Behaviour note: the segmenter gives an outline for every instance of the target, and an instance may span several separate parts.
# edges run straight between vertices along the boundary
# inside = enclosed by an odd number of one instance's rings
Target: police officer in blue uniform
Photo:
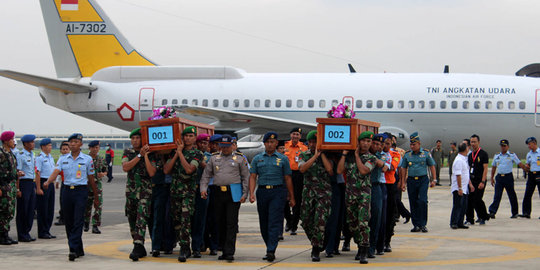
[[[36,204],[37,212],[38,234],[38,238],[43,239],[52,239],[57,237],[50,233],[50,229],[54,218],[55,192],[54,188],[43,190],[43,184],[49,177],[52,173],[55,167],[54,159],[51,154],[52,146],[51,138],[45,138],[40,141],[40,146],[42,151],[36,159],[36,175],[35,179],[36,183]]]
[[[428,187],[433,187],[436,183],[434,179],[429,180],[427,173],[428,166],[431,171],[431,175],[432,177],[436,176],[435,167],[435,162],[428,151],[422,148],[420,144],[420,138],[418,132],[414,132],[410,137],[410,150],[405,153],[400,164],[400,177],[401,187],[404,192],[407,188],[409,198],[413,228],[410,232],[417,232],[421,231],[427,234],[428,230],[426,229],[428,209],[428,200],[427,195]]]
[[[94,167],[92,157],[81,152],[81,148],[83,143],[83,135],[79,133],[74,133],[68,139],[71,153],[60,157],[58,161],[55,169],[44,185],[44,189],[47,189],[49,184],[53,183],[60,172],[64,173],[63,197],[62,206],[64,213],[65,228],[68,240],[69,250],[68,259],[72,261],[79,257],[84,256],[84,252],[82,238],[82,234],[84,222],[84,216],[88,194],[88,183],[91,187],[94,195],[94,204],[97,208],[99,202],[97,188],[94,180]]]
[[[285,201],[287,200],[287,191],[290,207],[294,207],[295,203],[291,173],[292,175],[288,159],[285,155],[277,153],[276,149],[278,144],[278,135],[274,132],[269,132],[264,135],[263,139],[265,151],[255,156],[252,161],[250,171],[251,175],[249,180],[250,202],[253,203],[257,199],[257,209],[259,216],[259,221],[261,234],[266,245],[266,254],[262,259],[271,262],[275,260],[275,251],[277,247],[279,236],[283,227]],[[254,191],[257,186],[256,197]]]
[[[532,196],[534,193],[536,187],[537,187],[540,195],[540,148],[538,148],[537,141],[535,137],[530,137],[526,139],[526,143],[530,151],[527,153],[526,160],[526,171],[528,171],[528,179],[526,184],[526,188],[523,200],[522,209],[522,213],[519,217],[530,218]]]
[[[514,162],[519,167],[525,169],[525,167],[515,153],[508,151],[509,147],[509,141],[505,139],[500,140],[501,152],[495,155],[492,162],[491,179],[491,185],[495,187],[495,192],[493,202],[489,207],[489,217],[495,219],[495,215],[497,212],[502,196],[503,191],[505,188],[510,201],[512,217],[510,218],[518,218],[518,203],[516,193],[514,189],[514,178],[512,172]],[[495,173],[497,170],[497,175],[495,178]]]
[[[32,151],[33,151],[35,145],[34,141],[37,136],[30,134],[26,134],[21,139],[24,148],[17,154],[17,169],[19,172],[19,179],[17,182],[17,206],[16,223],[18,238],[19,242],[28,242],[35,241],[35,239],[29,235],[33,225],[35,210],[36,196],[35,189],[36,191],[35,178],[35,157]]]

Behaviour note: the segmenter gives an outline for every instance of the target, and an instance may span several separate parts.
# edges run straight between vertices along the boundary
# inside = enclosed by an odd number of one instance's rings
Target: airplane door
[[[351,96],[344,96],[342,100],[343,105],[347,105],[349,108],[353,109],[354,98]]]
[[[148,111],[153,109],[154,105],[154,103],[155,89],[146,87],[147,88],[141,88],[139,92],[139,119],[141,122],[142,118],[141,113],[143,111]]]
[[[535,125],[536,127],[540,127],[540,115],[539,117],[540,111],[540,89],[538,89],[536,90],[535,101]]]

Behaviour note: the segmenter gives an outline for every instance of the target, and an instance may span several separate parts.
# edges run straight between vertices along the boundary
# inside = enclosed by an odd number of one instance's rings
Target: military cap
[[[377,141],[382,143],[384,140],[384,136],[383,138],[382,134],[376,134],[375,136],[374,134],[373,141]]]
[[[31,134],[28,134],[24,135],[21,139],[21,140],[23,143],[30,142],[34,141],[36,137],[35,135]]]
[[[49,138],[45,138],[40,141],[40,146],[44,146],[52,143],[51,139]]]
[[[537,142],[536,138],[534,137],[531,137],[527,138],[525,143],[528,144],[531,142]]]
[[[500,145],[503,146],[503,145],[508,146],[509,145],[509,141],[507,139],[503,139],[501,140],[500,141]]]
[[[317,130],[313,130],[311,131],[310,131],[306,137],[306,140],[316,140],[317,138]]]
[[[219,142],[221,139],[222,135],[220,134],[215,134],[210,137],[210,142]]]
[[[75,133],[71,135],[68,138],[68,142],[72,140],[73,139],[77,139],[82,141],[83,139],[83,135],[79,133]]]
[[[142,136],[141,135],[141,129],[139,128],[135,128],[137,129],[132,130],[129,136],[129,138],[131,138],[136,135]]]
[[[296,128],[291,129],[290,133],[297,132],[302,133],[302,129],[298,127],[294,127]]]
[[[90,147],[98,146],[100,143],[98,140],[94,140],[92,141],[87,145]]]
[[[374,133],[370,131],[365,131],[363,132],[358,136],[358,140],[367,139],[373,139],[374,135]]]
[[[233,140],[231,136],[227,134],[224,134],[219,141],[219,146],[222,147],[228,147],[232,145],[232,142]]]
[[[186,135],[187,134],[192,133],[196,135],[197,133],[197,129],[193,126],[189,126],[187,127],[183,130],[182,135]]]
[[[278,140],[278,148],[280,146],[284,146],[285,144],[285,140]]]
[[[3,141],[9,141],[13,139],[15,135],[16,134],[12,131],[7,131],[3,132],[0,136],[0,140]]]
[[[205,133],[201,134],[199,134],[196,139],[196,141],[209,141],[210,139],[210,135]]]
[[[418,132],[415,132],[411,134],[410,137],[410,143],[412,143],[419,142],[420,140],[420,138]]]
[[[263,140],[264,143],[267,142],[268,139],[276,139],[277,141],[278,137],[278,134],[275,132],[272,131],[268,132],[264,135]]]

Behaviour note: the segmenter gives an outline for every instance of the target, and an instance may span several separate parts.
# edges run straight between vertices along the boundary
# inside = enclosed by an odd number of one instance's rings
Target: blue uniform
[[[427,193],[429,186],[429,180],[427,173],[428,166],[435,166],[435,162],[428,151],[420,148],[419,152],[408,151],[404,154],[399,167],[408,169],[407,188],[410,204],[412,224],[416,227],[425,227],[427,223],[428,202]]]
[[[492,171],[496,166],[497,172],[495,179],[495,190],[493,202],[489,207],[489,213],[493,215],[496,214],[499,207],[502,196],[503,191],[505,188],[511,205],[512,216],[518,215],[518,204],[517,197],[516,193],[514,189],[514,178],[512,172],[514,162],[516,164],[522,163],[521,162],[515,153],[509,152],[505,153],[499,153],[494,156],[492,163]]]
[[[17,205],[16,224],[18,237],[19,241],[27,241],[31,239],[30,232],[32,228],[33,224],[35,210],[36,200],[35,188],[36,188],[34,180],[35,176],[35,158],[33,152],[30,152],[23,148],[16,156],[17,158],[17,171],[23,171],[25,175],[20,177],[19,182],[19,189],[22,194],[20,198],[17,198]]]
[[[50,234],[50,230],[54,217],[55,189],[53,188],[43,189],[43,184],[47,180],[54,170],[55,166],[54,160],[51,154],[46,155],[43,151],[36,159],[36,169],[40,174],[40,184],[43,195],[36,195],[37,208],[38,237],[46,237]]]
[[[530,216],[531,211],[532,207],[531,206],[532,196],[534,193],[536,187],[537,187],[540,195],[540,148],[538,148],[534,151],[530,150],[526,157],[526,162],[530,167],[530,171],[528,174],[528,181],[527,179],[525,194],[523,200],[523,215]]]
[[[64,178],[62,208],[64,215],[65,226],[70,252],[74,252],[78,255],[84,255],[82,239],[82,233],[84,222],[84,216],[88,194],[88,188],[87,184],[89,175],[94,175],[94,167],[92,157],[81,152],[74,160],[72,154],[68,154],[61,156],[57,163],[56,169],[64,173]]]
[[[250,173],[258,174],[258,187],[256,192],[257,204],[261,234],[266,245],[267,253],[274,253],[278,244],[278,239],[283,226],[284,214],[284,210],[287,194],[287,190],[285,186],[284,176],[292,174],[288,159],[285,155],[275,152],[270,155],[264,152],[254,156],[251,164]]]

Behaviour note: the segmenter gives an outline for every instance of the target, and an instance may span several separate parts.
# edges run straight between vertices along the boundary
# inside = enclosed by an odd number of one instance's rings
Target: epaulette
[[[244,156],[243,155],[243,153],[239,151],[235,151],[234,153],[238,155]]]
[[[510,152],[509,153],[510,155],[514,155],[516,153]]]
[[[214,152],[210,154],[212,155],[212,156],[220,154],[220,152]]]
[[[408,150],[404,153],[406,154],[412,151],[410,150]]]

